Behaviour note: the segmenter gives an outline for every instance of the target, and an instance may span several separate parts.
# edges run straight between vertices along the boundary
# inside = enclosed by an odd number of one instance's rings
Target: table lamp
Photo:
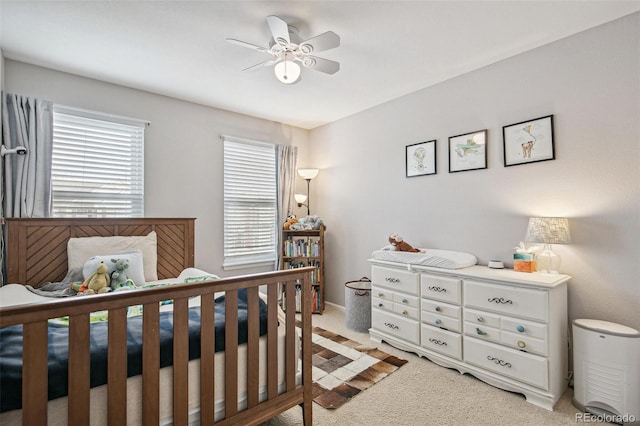
[[[571,241],[568,222],[568,218],[552,217],[532,217],[529,220],[525,241],[544,244],[542,251],[537,254],[537,261],[539,270],[548,273],[558,273],[561,259],[552,249],[552,244],[569,244]]]

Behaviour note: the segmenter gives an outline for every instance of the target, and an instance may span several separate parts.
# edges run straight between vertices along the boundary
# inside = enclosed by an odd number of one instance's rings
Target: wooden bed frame
[[[156,232],[158,241],[157,262],[158,279],[176,278],[185,268],[194,266],[194,218],[101,218],[59,219],[7,218],[7,283],[29,284],[35,287],[47,282],[61,282],[67,272],[67,243],[69,238],[101,236],[144,236],[152,231]]]
[[[108,401],[106,425],[126,424],[127,378],[127,306],[143,305],[142,424],[158,424],[160,420],[159,393],[159,301],[174,300],[173,385],[173,424],[180,425],[188,424],[188,299],[195,296],[201,296],[200,424],[214,424],[214,400],[223,396],[214,394],[214,293],[225,291],[227,306],[238,306],[238,290],[247,288],[249,332],[247,347],[247,409],[238,411],[238,326],[236,309],[225,309],[225,418],[215,423],[222,425],[257,425],[296,405],[302,406],[304,425],[312,425],[311,326],[311,273],[313,267],[221,279],[214,281],[153,288],[143,291],[59,299],[37,304],[0,308],[0,327],[23,324],[23,357],[22,406],[30,408],[22,411],[22,425],[47,425],[47,332],[49,319],[69,315],[69,363],[68,424],[90,424],[90,359],[89,354],[90,312],[105,310],[109,311],[108,362],[109,366],[107,383]],[[78,236],[145,235],[153,229],[158,233],[158,264],[166,264],[166,269],[158,270],[159,279],[174,277],[186,267],[193,266],[194,219],[9,219],[7,225],[8,282],[35,284],[60,281],[66,274],[66,244],[69,238]],[[267,286],[267,399],[259,403],[258,314],[260,286]],[[285,390],[278,393],[278,307],[279,285],[286,291],[285,354]],[[298,357],[296,351],[296,340],[295,287],[302,285],[301,341],[302,383],[297,385]]]

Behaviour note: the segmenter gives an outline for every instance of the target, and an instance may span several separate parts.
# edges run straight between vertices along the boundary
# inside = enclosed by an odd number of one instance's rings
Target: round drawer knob
[[[404,315],[408,315],[408,311],[404,310],[403,310],[402,314]]]
[[[439,325],[443,322],[439,319],[436,319],[435,322],[435,324]]]
[[[517,341],[517,346],[522,349],[526,347],[526,343],[524,341],[520,340]]]
[[[408,304],[408,300],[407,299],[403,299],[402,302],[402,303],[407,304]]]
[[[477,321],[480,322],[484,322],[484,318],[480,316],[481,317],[477,317]]]
[[[441,312],[441,309],[438,305],[436,308],[435,306],[435,311],[440,312]]]
[[[378,293],[379,298],[380,297],[384,297],[384,293]]]
[[[521,333],[525,331],[525,327],[521,325],[518,325],[516,328],[517,331]]]
[[[476,330],[477,334],[483,336],[483,335],[487,335],[487,333],[478,328],[476,328]]]
[[[379,307],[383,307],[384,305],[381,303],[378,304]]]

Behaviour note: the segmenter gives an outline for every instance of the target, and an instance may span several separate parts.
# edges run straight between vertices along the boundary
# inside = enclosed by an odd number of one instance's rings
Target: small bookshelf
[[[311,266],[316,268],[311,274],[312,288],[312,295],[313,313],[322,313],[324,309],[324,225],[318,230],[283,230],[282,246],[281,269],[290,269]],[[301,292],[299,286],[296,289],[296,311],[299,312],[301,305]],[[283,291],[282,296],[282,306],[285,307],[285,295]]]

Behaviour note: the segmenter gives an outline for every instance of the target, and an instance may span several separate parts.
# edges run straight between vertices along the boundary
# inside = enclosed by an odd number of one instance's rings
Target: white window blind
[[[138,120],[56,106],[54,110],[52,166],[53,217],[142,217],[144,213],[144,137],[145,123]]]
[[[224,145],[224,266],[228,268],[251,263],[272,262],[276,260],[276,214],[277,210],[276,201],[277,197],[276,186],[276,160],[275,145],[258,143],[223,137]]]

